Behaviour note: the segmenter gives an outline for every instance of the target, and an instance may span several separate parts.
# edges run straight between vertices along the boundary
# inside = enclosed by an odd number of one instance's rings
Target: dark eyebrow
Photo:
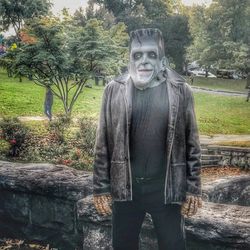
[[[145,52],[149,53],[147,52],[153,52],[157,54],[158,52],[158,50],[156,49],[150,49]],[[141,49],[136,49],[131,51],[133,52],[131,53],[142,52]]]

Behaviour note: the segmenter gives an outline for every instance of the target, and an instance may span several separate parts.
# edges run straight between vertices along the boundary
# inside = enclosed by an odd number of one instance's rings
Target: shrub
[[[7,142],[9,143],[9,155],[12,156],[18,156],[21,151],[24,147],[26,141],[29,135],[29,131],[27,127],[22,124],[18,118],[3,118],[2,122],[0,120],[1,137],[3,139]]]
[[[78,147],[86,154],[91,157],[95,156],[94,155],[95,138],[96,136],[97,123],[95,119],[87,117],[82,117],[84,118],[79,119],[78,124],[79,122],[79,130],[76,134],[76,138]]]
[[[65,141],[65,135],[71,123],[71,121],[70,117],[65,115],[61,114],[56,119],[49,122],[48,129],[50,133],[50,139],[60,143],[64,143]]]

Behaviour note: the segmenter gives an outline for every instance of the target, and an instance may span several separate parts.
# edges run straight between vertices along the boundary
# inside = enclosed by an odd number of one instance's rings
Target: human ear
[[[161,61],[160,66],[162,71],[163,71],[166,69],[168,62],[167,64],[168,61],[166,57],[164,55],[161,59]]]

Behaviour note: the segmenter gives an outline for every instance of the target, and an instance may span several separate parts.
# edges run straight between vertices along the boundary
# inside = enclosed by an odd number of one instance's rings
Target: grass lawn
[[[201,93],[195,93],[195,106],[200,134],[250,134],[250,103],[245,102],[245,97],[234,97]],[[18,79],[8,78],[4,71],[0,71],[0,117],[5,116],[43,116],[43,106],[45,91],[43,88],[36,85],[31,81],[24,79],[22,83],[18,83]],[[93,88],[85,88],[76,103],[73,109],[73,117],[79,116],[80,117],[85,115],[94,117],[98,117],[103,90],[103,86],[93,86]],[[60,101],[55,97],[53,108],[53,115],[63,112],[62,105]],[[203,81],[208,80],[207,86],[211,87],[215,79],[203,79]],[[227,81],[229,82],[229,86],[233,86],[231,80],[222,80],[225,86]],[[243,82],[239,81],[243,89]],[[232,87],[238,90],[236,87]]]
[[[199,77],[195,77],[194,79],[193,86],[203,87],[212,89],[221,90],[237,91],[242,92],[246,92],[247,94],[247,90],[245,89],[246,83],[246,79],[242,80],[225,79],[215,78],[209,78]]]
[[[226,96],[209,94],[203,93],[194,93],[195,101],[195,106],[196,114],[198,121],[199,130],[201,134],[205,134],[209,135],[216,134],[250,134],[250,103],[245,102],[245,97]]]
[[[45,89],[24,78],[23,77],[23,82],[20,83],[17,78],[9,78],[3,70],[0,70],[0,116],[43,116],[43,106],[45,94]],[[82,93],[76,103],[75,103],[73,115],[87,115],[97,117],[100,107],[101,97],[103,90],[103,86],[93,86],[93,89],[88,88],[84,88]],[[62,102],[55,96],[53,106],[53,114],[55,115],[63,112]]]

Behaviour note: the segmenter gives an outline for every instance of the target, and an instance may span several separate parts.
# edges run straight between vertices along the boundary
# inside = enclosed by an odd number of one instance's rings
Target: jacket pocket
[[[186,163],[172,163],[171,166],[172,185],[172,187],[173,193],[172,191],[173,198],[174,200],[181,199],[185,196],[186,190]]]
[[[113,195],[114,198],[119,200],[127,198],[126,197],[126,162],[124,161],[111,161],[110,175],[111,181],[111,191]]]

